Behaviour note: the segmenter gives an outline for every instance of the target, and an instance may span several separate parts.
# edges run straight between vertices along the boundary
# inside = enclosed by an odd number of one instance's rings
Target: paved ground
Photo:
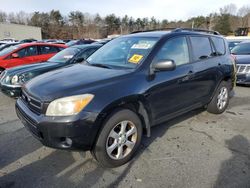
[[[85,156],[76,152],[70,152],[50,149],[44,147],[30,135],[17,119],[14,110],[14,100],[8,98],[0,93],[0,188],[11,187],[86,187],[143,187],[147,188],[156,187],[232,187],[250,187],[250,88],[242,87],[236,87],[236,95],[232,100],[228,109],[223,115],[213,115],[203,111],[197,110],[152,129],[152,138],[144,138],[140,150],[134,160],[127,164],[119,168],[113,169],[104,169],[99,167],[88,152]]]

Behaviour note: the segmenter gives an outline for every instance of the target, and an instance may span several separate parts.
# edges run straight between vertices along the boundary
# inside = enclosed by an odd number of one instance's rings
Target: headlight
[[[16,85],[18,83],[19,79],[17,75],[13,76],[11,80],[11,84]]]
[[[69,116],[78,114],[81,111],[89,104],[94,97],[94,95],[90,94],[82,94],[84,95],[80,95],[68,97],[57,99],[53,101],[50,103],[46,112],[46,115],[49,116]]]
[[[22,83],[22,84],[27,82],[34,77],[34,74],[29,72],[28,73],[22,74],[19,76],[19,82]]]

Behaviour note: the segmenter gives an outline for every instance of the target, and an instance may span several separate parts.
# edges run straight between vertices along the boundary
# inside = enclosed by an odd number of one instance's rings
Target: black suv
[[[169,31],[162,31],[140,32],[120,37],[109,42],[90,56],[84,64],[78,64],[47,73],[35,78],[26,84],[22,90],[22,97],[17,100],[16,107],[17,115],[32,134],[45,145],[54,148],[76,150],[90,150],[99,163],[107,167],[119,166],[129,161],[140,145],[143,129],[150,137],[150,130],[152,126],[159,124],[196,108],[206,107],[209,112],[219,114],[225,111],[229,102],[229,95],[233,90],[235,78],[235,68],[234,61],[230,54],[224,38],[216,32],[180,29]]]

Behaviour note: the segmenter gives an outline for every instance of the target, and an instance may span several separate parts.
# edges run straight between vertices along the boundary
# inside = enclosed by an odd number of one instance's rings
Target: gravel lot
[[[232,99],[229,107],[225,113],[221,115],[213,115],[201,110],[193,111],[183,116],[152,129],[152,137],[148,138],[144,137],[139,151],[134,159],[129,163],[121,167],[113,169],[104,169],[98,166],[95,160],[93,160],[89,152],[85,153],[71,152],[56,150],[44,147],[36,140],[32,136],[22,125],[15,115],[14,106],[15,100],[9,98],[0,93],[0,188],[11,187],[86,187],[143,187],[147,188],[156,187],[225,187],[250,187],[250,88],[244,87],[236,87],[236,96]]]

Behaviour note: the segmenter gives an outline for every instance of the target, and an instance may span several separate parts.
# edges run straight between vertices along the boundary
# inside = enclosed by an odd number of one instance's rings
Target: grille
[[[4,72],[0,73],[0,82],[5,78],[6,72],[7,71],[2,71]]]
[[[30,130],[33,135],[39,139],[42,139],[43,137],[42,133],[37,129],[36,124],[38,124],[34,121],[24,113],[23,113],[21,109],[17,108],[19,107],[17,105],[16,111],[18,116],[22,121],[25,127],[29,130]]]
[[[39,115],[42,113],[42,103],[38,100],[33,97],[32,97],[29,95],[24,91],[22,91],[22,93],[21,98],[23,102],[27,105],[30,110]]]
[[[243,74],[246,73],[250,73],[250,64],[245,65],[241,64],[239,64],[235,67],[237,67],[237,73]]]

